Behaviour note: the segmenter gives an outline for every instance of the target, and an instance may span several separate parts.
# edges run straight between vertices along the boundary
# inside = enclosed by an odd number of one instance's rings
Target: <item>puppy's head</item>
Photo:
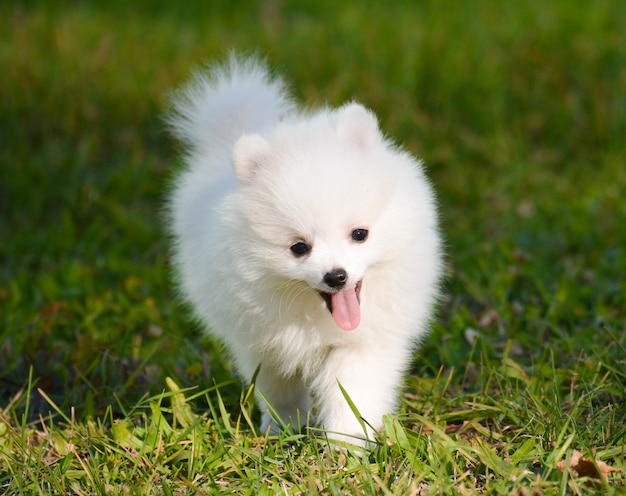
[[[302,119],[287,119],[266,135],[244,135],[236,144],[232,162],[240,185],[236,198],[242,213],[238,229],[247,230],[246,248],[261,271],[266,269],[286,280],[305,282],[308,290],[319,293],[318,305],[326,305],[338,327],[352,331],[360,324],[362,288],[368,285],[368,271],[393,259],[395,250],[403,244],[403,229],[412,230],[403,217],[398,185],[406,174],[406,157],[393,149],[381,135],[375,117],[360,105],[352,104],[335,111],[325,110]]]

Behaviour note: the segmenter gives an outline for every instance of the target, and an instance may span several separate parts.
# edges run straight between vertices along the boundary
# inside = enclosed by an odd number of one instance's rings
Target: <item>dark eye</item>
[[[353,240],[358,242],[362,242],[366,240],[368,236],[368,229],[359,228],[352,231],[352,235],[351,236]]]
[[[310,252],[311,248],[307,243],[300,241],[301,242],[294,243],[290,248],[291,252],[297,257],[301,257],[305,255]]]

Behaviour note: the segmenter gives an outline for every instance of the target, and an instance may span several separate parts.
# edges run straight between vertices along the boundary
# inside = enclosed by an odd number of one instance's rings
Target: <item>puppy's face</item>
[[[353,330],[359,326],[361,313],[361,288],[368,283],[368,269],[385,257],[385,248],[380,237],[379,210],[374,207],[376,195],[359,191],[358,181],[349,186],[354,194],[344,192],[340,195],[336,184],[308,187],[301,185],[313,183],[306,181],[299,186],[276,179],[272,183],[272,195],[261,194],[251,211],[248,224],[249,233],[254,233],[248,246],[258,264],[287,281],[304,282],[319,298],[319,303],[327,307],[338,327],[345,330]]]
[[[248,244],[249,248],[266,268],[290,281],[302,281],[319,294],[320,304],[325,303],[337,326],[345,330],[352,330],[359,326],[361,288],[367,284],[367,269],[381,258],[380,237],[377,233],[378,221],[385,210],[392,189],[387,176],[381,168],[378,144],[382,139],[371,114],[360,107],[351,107],[329,120],[315,119],[308,125],[285,126],[268,139],[256,135],[244,136],[236,145],[233,160],[235,170],[242,186],[239,192],[248,229],[255,234],[258,245]]]
[[[286,262],[285,268],[289,267],[290,275],[295,279],[302,280],[319,293],[338,326],[345,330],[352,330],[358,327],[360,320],[360,293],[366,271],[372,257],[372,251],[367,245],[369,234],[369,227],[341,228],[330,233],[319,234],[311,239],[299,237],[289,247],[290,255],[294,259]]]

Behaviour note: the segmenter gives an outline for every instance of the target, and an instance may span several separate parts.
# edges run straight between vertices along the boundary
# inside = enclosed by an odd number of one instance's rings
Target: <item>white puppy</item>
[[[175,94],[170,122],[176,136],[186,145],[186,166],[175,181],[170,202],[170,226],[174,239],[174,259],[182,294],[208,329],[226,344],[240,373],[249,381],[259,367],[256,388],[263,416],[262,429],[277,427],[263,398],[267,398],[285,423],[300,423],[315,406],[316,417],[332,439],[355,442],[382,426],[382,416],[395,410],[399,386],[419,339],[425,335],[443,269],[434,195],[419,162],[381,135],[375,115],[355,102],[336,109],[325,108],[310,112],[299,111],[280,80],[272,77],[261,61],[233,56],[225,64],[212,66]],[[356,417],[339,385],[345,389],[363,419]]]

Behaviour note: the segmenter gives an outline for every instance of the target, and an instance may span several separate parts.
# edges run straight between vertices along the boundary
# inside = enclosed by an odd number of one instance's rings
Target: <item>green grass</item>
[[[626,398],[626,18],[621,0],[500,2],[494,1],[345,2],[160,2],[3,2],[0,6],[0,302],[0,494],[212,494],[220,491],[241,494],[474,494],[625,494]],[[425,160],[438,193],[449,258],[446,292],[433,333],[416,356],[397,415],[387,417],[379,448],[361,457],[349,451],[325,451],[323,436],[267,436],[260,432],[250,390],[233,377],[228,360],[216,344],[202,335],[174,297],[161,215],[165,186],[177,161],[177,149],[163,129],[167,92],[184,81],[193,67],[230,49],[261,52],[291,80],[301,101],[336,105],[356,97],[375,111],[388,134]],[[606,481],[592,481],[558,469],[557,462],[571,459],[574,450],[617,469]]]

